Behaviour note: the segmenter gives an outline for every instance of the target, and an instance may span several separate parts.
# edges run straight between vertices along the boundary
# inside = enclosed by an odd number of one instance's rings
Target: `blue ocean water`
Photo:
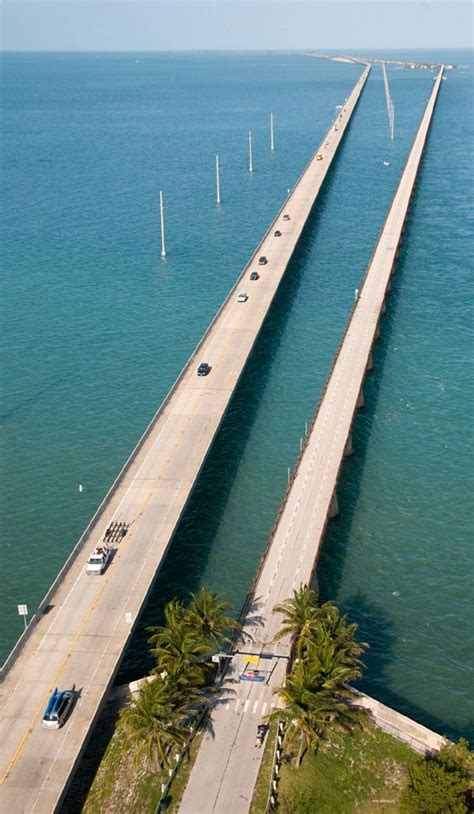
[[[2,54],[2,186],[2,461],[3,524],[0,554],[0,656],[5,656],[23,629],[15,604],[36,606],[229,289],[359,75],[357,66],[283,54]],[[420,54],[420,58],[458,63],[442,87],[373,372],[366,384],[366,407],[355,424],[355,456],[345,464],[340,485],[340,518],[329,526],[318,570],[321,595],[333,598],[360,623],[362,636],[371,643],[363,689],[452,737],[472,733],[474,720],[469,531],[473,523],[469,502],[472,326],[468,314],[472,241],[469,228],[470,209],[472,118],[458,118],[470,105],[472,54],[464,52]],[[164,601],[205,584],[228,594],[238,609],[243,601],[285,487],[287,475],[320,392],[432,86],[433,73],[392,67],[388,71],[396,112],[396,140],[389,141],[381,70],[374,68],[346,138],[245,373],[156,585],[118,680],[142,674],[146,658],[146,626],[159,620]],[[161,260],[157,192],[164,191],[168,257]],[[221,207],[215,205],[214,154],[221,162]],[[247,173],[247,130],[254,133],[254,174]],[[269,111],[275,112],[276,152],[269,151]]]

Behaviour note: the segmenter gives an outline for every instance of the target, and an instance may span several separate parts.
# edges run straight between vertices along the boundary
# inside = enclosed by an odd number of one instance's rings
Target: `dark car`
[[[64,723],[70,710],[74,697],[74,691],[58,691],[58,688],[55,688],[43,713],[42,723],[43,727],[50,729],[59,729]]]
[[[209,364],[202,362],[199,366],[197,370],[197,375],[200,376],[207,376],[211,370],[211,366]]]
[[[288,214],[284,214],[283,216],[283,220],[288,221],[290,220],[290,215]]]
[[[265,256],[261,256],[258,261],[259,265],[266,265],[268,262],[267,257]]]
[[[276,237],[280,237],[281,236],[281,232],[278,230],[277,229],[274,233],[275,238]]]
[[[250,280],[258,280],[260,277],[260,275],[255,271],[250,274]]]

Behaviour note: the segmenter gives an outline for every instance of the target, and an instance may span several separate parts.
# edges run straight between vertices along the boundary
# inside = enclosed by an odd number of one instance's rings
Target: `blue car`
[[[59,729],[64,723],[70,710],[75,695],[72,691],[58,691],[58,688],[55,688],[43,713],[42,724],[45,728],[52,729]]]

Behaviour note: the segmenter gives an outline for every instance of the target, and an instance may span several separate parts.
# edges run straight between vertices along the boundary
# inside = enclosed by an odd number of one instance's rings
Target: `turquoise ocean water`
[[[231,286],[358,77],[360,67],[283,54],[194,54],[3,54],[2,59],[2,408],[2,539],[0,551],[0,657],[5,657],[23,628],[15,606],[22,601],[35,608]],[[443,84],[373,371],[366,383],[366,407],[355,424],[355,455],[345,464],[340,486],[340,517],[328,527],[318,573],[322,596],[334,598],[360,624],[362,637],[371,643],[363,689],[437,730],[454,736],[474,734],[471,511],[468,497],[471,480],[472,332],[468,306],[472,297],[472,211],[469,197],[472,181],[471,53],[418,53],[409,56],[458,63]],[[267,321],[159,577],[118,680],[142,675],[146,665],[145,626],[159,620],[164,601],[205,584],[226,593],[240,608],[282,496],[304,427],[312,414],[432,86],[433,73],[391,67],[388,74],[396,111],[396,140],[389,140],[381,69],[373,69],[347,136]],[[158,190],[165,195],[168,258],[160,259]],[[220,155],[222,205],[214,204],[214,154]],[[254,133],[254,174],[247,172],[247,130]],[[275,114],[276,152],[269,151],[269,111]]]

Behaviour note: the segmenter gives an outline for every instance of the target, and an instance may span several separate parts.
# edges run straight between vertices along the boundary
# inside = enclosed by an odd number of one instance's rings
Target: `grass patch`
[[[290,763],[289,753],[281,766],[278,790],[278,811],[283,814],[395,814],[399,811],[398,802],[407,777],[408,768],[420,757],[409,747],[371,724],[366,723],[363,728],[352,733],[333,736],[330,741],[320,748],[316,755],[306,754],[299,770]],[[262,765],[250,814],[264,814],[267,798],[262,792],[270,786],[269,767],[265,771]]]
[[[266,739],[263,757],[258,776],[250,809],[250,814],[265,814],[268,797],[275,746],[275,741],[277,733],[277,721],[271,723]]]
[[[152,772],[143,764],[137,766],[134,761],[134,752],[127,748],[124,737],[117,727],[102,759],[98,771],[91,787],[83,809],[84,814],[101,814],[105,811],[112,811],[116,814],[146,814],[154,812],[156,806],[160,798],[163,775]]]
[[[161,784],[168,779],[167,769],[161,773],[151,772],[144,762],[137,765],[134,760],[134,751],[127,747],[124,736],[117,726],[104,754],[82,810],[83,814],[103,814],[108,811],[117,814],[153,814],[161,796]],[[192,741],[188,752],[184,757],[170,787],[167,800],[166,814],[176,814],[206,727],[202,726]]]

